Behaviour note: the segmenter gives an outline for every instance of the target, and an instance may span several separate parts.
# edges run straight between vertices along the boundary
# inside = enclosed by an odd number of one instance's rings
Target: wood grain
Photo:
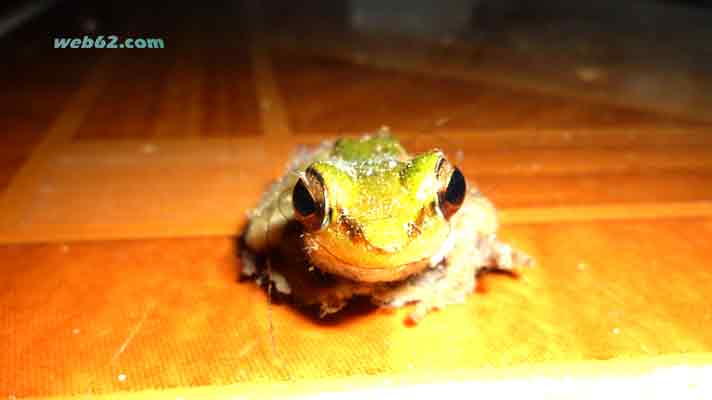
[[[619,6],[615,1],[604,1],[604,6],[568,7],[553,1],[544,1],[536,8],[519,1],[510,1],[498,7],[488,3],[475,10],[468,32],[453,31],[421,40],[385,26],[372,32],[355,29],[347,23],[337,26],[316,23],[323,19],[318,7],[306,7],[296,10],[275,29],[274,40],[286,49],[387,70],[459,79],[463,81],[493,83],[502,88],[526,89],[556,97],[574,98],[581,101],[652,110],[657,113],[710,122],[706,112],[710,105],[707,93],[710,87],[708,57],[700,33],[708,31],[703,21],[710,16],[706,12],[682,11],[675,7],[670,8],[639,1],[628,9],[609,12]],[[678,34],[666,36],[667,44],[653,48],[647,45],[656,40],[661,28]],[[636,13],[646,13],[655,8],[655,21],[637,18]],[[595,17],[576,15],[579,11],[593,13]],[[488,19],[488,8],[494,9],[493,14],[501,14]],[[546,15],[546,10],[556,9],[559,14]],[[325,25],[326,29],[313,29]],[[672,59],[676,62],[661,62]]]
[[[537,265],[516,279],[503,275],[485,276],[478,292],[465,304],[430,315],[416,329],[403,325],[406,310],[393,313],[355,307],[336,320],[321,322],[287,304],[273,305],[277,360],[270,350],[265,293],[248,282],[238,283],[234,242],[228,238],[1,246],[2,269],[0,342],[14,350],[0,352],[0,364],[16,366],[6,372],[0,390],[25,397],[93,393],[258,382],[331,380],[356,376],[387,377],[410,374],[442,376],[450,371],[469,371],[474,377],[481,368],[507,368],[600,360],[637,360],[639,368],[661,362],[654,357],[701,354],[711,351],[712,334],[707,328],[712,318],[712,308],[704,299],[712,282],[705,246],[712,229],[710,219],[673,219],[668,220],[564,223],[509,226],[502,231],[503,237],[537,257]],[[28,369],[43,364],[55,378],[49,386],[40,375],[27,373]],[[128,377],[124,382],[117,379],[119,373]]]
[[[84,118],[89,107],[98,95],[101,88],[106,82],[105,68],[100,67],[95,70],[72,100],[45,133],[42,141],[35,147],[32,157],[24,163],[22,167],[15,175],[0,199],[0,208],[4,211],[0,216],[0,226],[7,228],[16,224],[18,214],[10,210],[24,203],[23,197],[36,188],[37,181],[44,171],[46,158],[54,151],[54,146],[69,141]]]
[[[82,125],[73,135],[73,140],[149,138],[189,138],[198,136],[221,137],[260,135],[262,128],[250,54],[245,29],[233,23],[240,10],[228,8],[224,15],[207,20],[200,17],[209,14],[210,10],[202,10],[193,19],[182,16],[165,21],[166,17],[157,21],[141,21],[157,31],[167,44],[164,49],[147,49],[117,54],[106,72],[112,78],[91,107]],[[158,31],[154,25],[167,27],[164,31]],[[181,23],[179,27],[171,24]]]
[[[709,126],[693,120],[668,116],[627,107],[589,101],[574,100],[570,97],[548,95],[540,92],[498,85],[487,79],[479,79],[471,74],[447,74],[446,70],[439,69],[437,58],[431,69],[421,68],[389,55],[379,53],[359,62],[358,54],[370,54],[368,50],[342,56],[297,52],[277,46],[275,63],[277,78],[284,89],[291,124],[296,133],[315,131],[343,133],[356,133],[375,129],[384,124],[397,131],[443,132],[477,130],[528,129],[617,129],[622,131],[645,127],[667,128]]]
[[[290,129],[286,111],[281,92],[276,81],[271,56],[271,46],[266,36],[267,28],[265,21],[265,12],[261,1],[246,1],[245,8],[246,14],[245,23],[249,26],[250,38],[250,55],[254,71],[256,88],[260,101],[260,116],[265,131],[271,136],[282,138],[290,134]]]
[[[295,138],[268,144],[259,141],[222,139],[183,141],[165,141],[159,140],[58,144],[39,156],[37,169],[18,176],[6,195],[6,222],[0,226],[0,240],[7,243],[65,240],[110,239],[207,235],[236,235],[244,222],[245,211],[256,204],[261,189],[282,172],[299,140]],[[615,149],[598,148],[496,150],[478,154],[478,147],[463,140],[464,145],[457,147],[464,155],[461,165],[473,183],[500,205],[504,223],[521,223],[531,216],[533,222],[615,219],[628,215],[644,218],[709,216],[708,206],[701,206],[709,197],[710,150],[705,147],[673,146],[666,149],[641,147],[623,152]]]

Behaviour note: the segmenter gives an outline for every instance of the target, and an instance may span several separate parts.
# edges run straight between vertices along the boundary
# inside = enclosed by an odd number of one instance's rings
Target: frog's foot
[[[456,245],[452,252],[439,264],[411,277],[405,281],[394,286],[388,286],[386,290],[376,291],[373,296],[376,303],[393,307],[400,307],[408,303],[415,303],[415,309],[408,315],[409,322],[418,323],[431,311],[441,309],[450,304],[460,304],[465,302],[468,296],[474,292],[476,285],[476,278],[479,272],[490,270],[516,271],[520,266],[530,266],[534,263],[533,259],[524,253],[498,240],[494,234],[476,234],[470,238],[469,245]]]
[[[482,269],[490,269],[506,271],[514,271],[521,267],[530,267],[534,266],[534,259],[522,251],[512,248],[512,246],[498,240],[494,234],[482,235],[477,238],[475,246],[479,252],[481,259]]]
[[[449,305],[464,303],[475,290],[478,273],[491,269],[510,271],[515,271],[519,266],[532,265],[533,261],[529,256],[496,239],[495,235],[490,234],[472,233],[466,240],[458,241],[446,257],[436,264],[402,281],[385,283],[361,283],[334,276],[325,277],[321,274],[311,273],[305,264],[295,268],[295,261],[270,263],[271,269],[264,265],[266,260],[261,260],[249,251],[242,251],[242,267],[241,276],[255,281],[262,286],[269,286],[273,288],[272,294],[289,296],[298,304],[309,306],[318,306],[321,317],[337,312],[345,306],[353,296],[368,296],[377,305],[392,308],[398,308],[410,304],[414,306],[408,317],[407,322],[418,323],[431,311],[444,308]]]
[[[385,286],[373,294],[373,298],[377,304],[385,305],[391,307],[400,307],[414,302],[414,308],[408,317],[408,322],[417,323],[423,319],[430,311],[441,309],[448,305],[464,303],[469,295],[473,293],[476,285],[476,275],[482,264],[474,246],[458,246],[439,264],[423,271],[395,285]]]
[[[407,304],[414,304],[414,309],[408,316],[408,322],[417,323],[423,319],[430,311],[441,309],[448,305],[464,303],[469,295],[474,291],[476,280],[476,266],[472,264],[457,264],[448,266],[442,265],[428,269],[394,286],[382,286],[371,296],[375,303],[394,308],[401,307]]]

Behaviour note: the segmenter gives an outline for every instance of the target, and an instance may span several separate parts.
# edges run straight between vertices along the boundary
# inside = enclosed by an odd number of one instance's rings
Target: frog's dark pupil
[[[457,167],[453,171],[445,193],[443,198],[448,202],[455,205],[460,205],[464,199],[464,197],[466,190],[466,184],[465,179],[463,175]]]
[[[310,193],[303,182],[300,178],[296,184],[293,191],[292,201],[296,212],[303,216],[307,216],[312,214],[317,211],[317,206],[315,202]]]

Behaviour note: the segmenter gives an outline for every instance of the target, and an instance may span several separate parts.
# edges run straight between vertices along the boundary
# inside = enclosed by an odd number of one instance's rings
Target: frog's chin
[[[310,263],[322,271],[360,282],[372,283],[400,281],[429,267],[433,267],[441,263],[453,248],[454,242],[452,235],[448,235],[444,242],[435,253],[414,261],[398,265],[383,267],[384,266],[355,265],[342,259],[329,250],[326,246],[321,245],[317,239],[312,237],[305,237],[305,247]]]

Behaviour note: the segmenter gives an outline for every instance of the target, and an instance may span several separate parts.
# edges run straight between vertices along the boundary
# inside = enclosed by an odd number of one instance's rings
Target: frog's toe
[[[522,251],[514,249],[512,257],[512,260],[515,266],[528,267],[530,268],[536,265],[535,259]]]
[[[520,267],[530,267],[534,265],[534,261],[532,257],[521,251],[511,246],[496,239],[493,234],[478,240],[477,246],[484,260],[484,264],[486,268],[490,268],[508,271],[513,271]]]

